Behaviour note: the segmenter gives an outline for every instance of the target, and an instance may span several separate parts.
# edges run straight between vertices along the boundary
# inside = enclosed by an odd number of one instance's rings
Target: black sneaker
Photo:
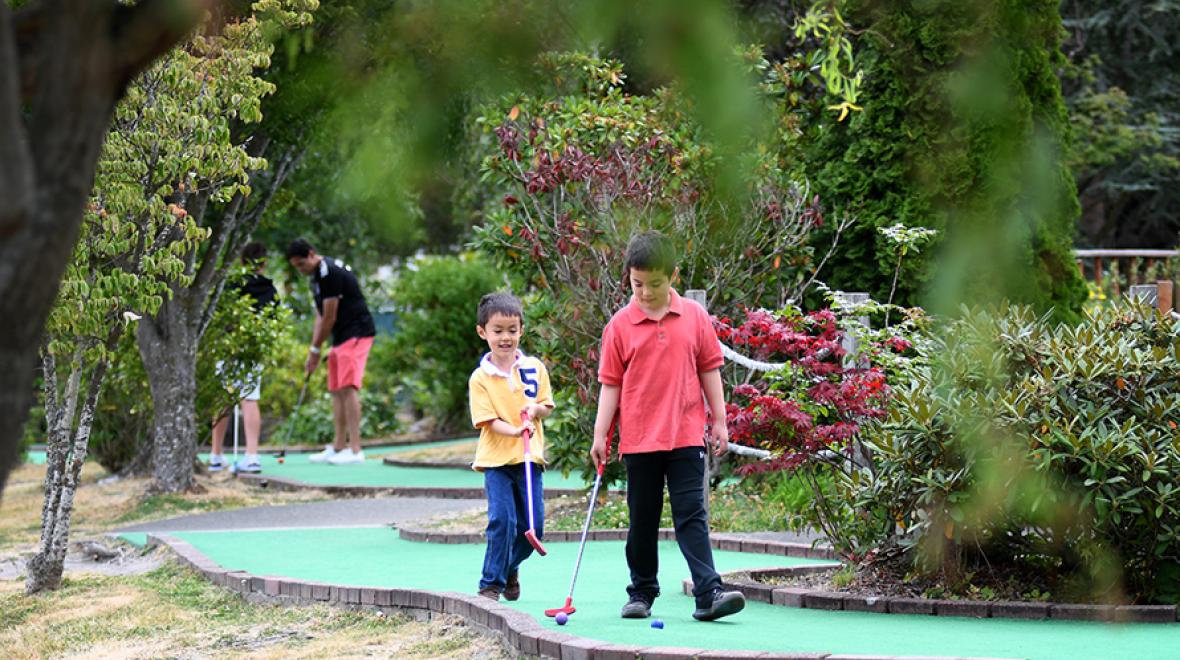
[[[693,613],[693,618],[699,621],[711,621],[740,612],[745,607],[745,599],[743,593],[736,591],[725,592],[717,588],[707,600],[710,604],[704,608],[698,600],[697,608]]]
[[[636,593],[631,595],[629,600],[623,607],[621,613],[621,618],[637,619],[646,618],[650,616],[652,601],[642,594]]]

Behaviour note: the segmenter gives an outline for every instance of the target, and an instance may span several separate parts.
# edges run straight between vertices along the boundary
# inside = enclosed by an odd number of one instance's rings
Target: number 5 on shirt
[[[531,399],[535,399],[538,395],[539,391],[539,382],[536,377],[538,372],[537,368],[520,368],[519,371],[521,380],[524,387],[525,396]]]

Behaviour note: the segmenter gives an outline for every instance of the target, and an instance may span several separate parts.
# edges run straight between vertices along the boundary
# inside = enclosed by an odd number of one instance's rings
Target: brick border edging
[[[264,473],[237,473],[236,477],[255,486],[284,491],[314,490],[341,497],[382,495],[412,497],[432,497],[446,499],[483,499],[486,493],[482,487],[423,487],[401,486],[379,486],[352,484],[317,484],[291,479],[271,476]],[[544,494],[546,498],[554,497],[583,495],[584,491],[578,489],[546,488]]]
[[[838,610],[894,614],[908,614],[981,618],[1042,619],[1173,624],[1177,622],[1177,607],[1170,605],[1111,605],[1067,604],[1008,601],[943,600],[881,596],[867,596],[794,587],[777,587],[754,580],[735,578],[739,574],[770,576],[803,575],[830,569],[839,564],[784,567],[736,571],[722,575],[724,588],[740,591],[750,600],[788,607],[827,610]],[[693,586],[690,578],[681,583],[684,593],[691,595]]]
[[[808,544],[776,541],[747,539],[727,534],[712,534],[710,540],[713,548],[719,550],[816,559],[835,559],[835,555],[831,548],[824,546],[812,546]],[[398,526],[399,539],[414,542],[448,544],[483,543],[485,539],[482,532],[442,532],[426,528]],[[626,540],[627,529],[591,529],[586,538],[591,541],[615,541]],[[541,538],[546,541],[565,542],[580,541],[581,531],[546,531]],[[669,528],[662,528],[659,532],[659,540],[675,540],[675,531]],[[825,570],[833,565],[824,565]]]
[[[361,441],[362,448],[402,447],[467,438],[476,439],[477,435],[467,431],[458,431],[449,433],[404,435],[370,439]],[[303,443],[288,446],[276,445],[263,445],[259,447],[259,453],[265,455],[273,454],[283,451],[289,454],[314,453],[323,449],[323,443],[317,444],[308,444]],[[210,445],[202,445],[197,448],[200,453],[210,451]]]
[[[391,456],[387,456],[382,459],[383,464],[396,467],[413,467],[443,469],[459,469],[470,468],[470,461],[414,461],[395,458]]]
[[[419,620],[429,620],[441,614],[460,616],[481,633],[499,637],[502,644],[522,656],[560,660],[632,660],[639,657],[654,660],[732,660],[752,658],[787,660],[899,660],[892,656],[853,655],[820,653],[784,653],[716,650],[684,647],[650,647],[615,644],[554,631],[536,621],[533,616],[477,595],[410,589],[337,585],[302,581],[276,576],[259,576],[243,571],[230,571],[219,566],[187,542],[167,534],[147,534],[147,546],[166,545],[176,554],[180,561],[214,584],[238,593],[249,602],[324,604],[343,608],[398,612]],[[988,660],[982,658],[960,660]]]

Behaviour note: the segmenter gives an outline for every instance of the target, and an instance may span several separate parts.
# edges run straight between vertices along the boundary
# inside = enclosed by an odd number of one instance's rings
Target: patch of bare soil
[[[475,454],[477,441],[460,443],[438,447],[425,448],[419,450],[398,452],[396,456],[399,460],[409,462],[417,462],[431,464],[446,464],[458,467],[469,467]]]
[[[860,566],[852,574],[846,569],[834,569],[810,574],[785,576],[746,574],[745,578],[777,586],[786,586],[865,596],[947,599],[963,599],[987,601],[1046,601],[1052,597],[1058,602],[1099,602],[1108,600],[1083,593],[1071,585],[1060,580],[1054,580],[1052,572],[1024,570],[1000,567],[984,567],[964,574],[956,584],[949,584],[932,576],[913,574],[902,559],[894,558]]]

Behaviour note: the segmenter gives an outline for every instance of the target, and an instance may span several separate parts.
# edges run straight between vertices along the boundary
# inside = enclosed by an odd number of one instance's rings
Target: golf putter
[[[597,470],[595,479],[590,496],[588,509],[582,531],[581,538],[568,594],[563,607],[545,610],[545,616],[554,617],[561,613],[568,615],[573,614],[576,610],[572,603],[572,598],[578,575],[599,490],[606,460],[596,466]],[[609,460],[615,427],[615,419],[608,430],[606,442],[606,450],[607,462]]]
[[[531,434],[526,428],[522,434],[524,463],[526,482],[527,504],[528,510],[529,526],[524,535],[530,544],[540,555],[545,556],[547,552],[535,533],[534,506],[534,498],[532,482],[532,467],[530,443]],[[521,416],[522,422],[527,421],[528,417],[527,413],[522,411]]]
[[[304,399],[307,389],[311,374],[307,373],[304,378],[300,392],[298,396],[296,405],[288,419],[298,414]],[[284,462],[287,448],[290,440],[291,432],[291,425],[289,423],[280,449],[275,456],[277,460],[280,464]]]
[[[238,465],[239,428],[239,404],[233,405],[233,460],[230,466],[230,471],[233,475],[237,473]]]

